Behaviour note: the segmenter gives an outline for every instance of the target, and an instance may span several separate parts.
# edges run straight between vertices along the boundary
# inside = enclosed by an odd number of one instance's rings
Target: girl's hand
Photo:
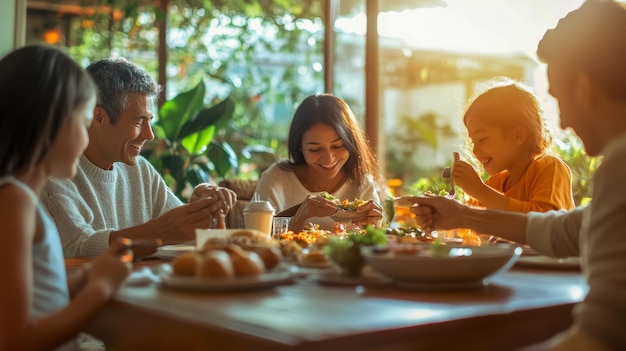
[[[455,184],[461,187],[465,193],[473,197],[480,192],[481,189],[485,187],[484,183],[477,172],[475,170],[470,164],[466,162],[461,160],[457,160],[454,164],[452,170],[452,176]]]
[[[368,224],[373,224],[371,225],[377,226],[381,223],[383,216],[383,210],[381,206],[372,200],[370,200],[363,205],[357,208],[357,212],[362,213],[366,213],[365,217],[357,218],[352,222],[360,227],[364,227]]]
[[[131,272],[132,268],[133,253],[130,248],[132,243],[130,239],[125,238],[117,240],[111,244],[108,250],[96,258],[93,263],[89,272],[87,285],[94,284],[99,286],[107,297],[112,296],[120,287]]]

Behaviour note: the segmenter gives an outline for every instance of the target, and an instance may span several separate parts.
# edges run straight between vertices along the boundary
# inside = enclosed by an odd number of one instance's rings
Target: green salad
[[[324,248],[324,252],[339,268],[342,274],[355,276],[360,274],[361,270],[366,263],[361,255],[360,247],[369,245],[384,246],[387,242],[386,230],[374,228],[372,225],[368,225],[364,231],[350,231],[341,236],[332,237]]]

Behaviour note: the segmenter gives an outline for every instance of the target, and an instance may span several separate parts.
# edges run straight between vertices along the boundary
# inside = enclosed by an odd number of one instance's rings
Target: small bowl
[[[479,287],[488,283],[487,278],[497,273],[508,270],[520,256],[522,248],[517,246],[506,244],[483,246],[471,246],[455,244],[439,244],[436,248],[429,243],[416,244],[416,250],[405,250],[401,252],[395,252],[392,248],[385,250],[373,247],[363,247],[360,252],[368,265],[374,270],[394,280],[398,285],[411,288],[441,289]]]
[[[360,252],[361,245],[355,245],[357,246],[343,247],[338,247],[329,252],[329,258],[340,274],[346,276],[359,276],[366,263]]]

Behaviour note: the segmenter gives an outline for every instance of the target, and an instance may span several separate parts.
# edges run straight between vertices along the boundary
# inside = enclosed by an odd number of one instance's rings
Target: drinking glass
[[[272,233],[272,237],[275,238],[279,238],[281,234],[287,233],[289,229],[289,223],[291,218],[289,217],[274,217],[273,220]]]

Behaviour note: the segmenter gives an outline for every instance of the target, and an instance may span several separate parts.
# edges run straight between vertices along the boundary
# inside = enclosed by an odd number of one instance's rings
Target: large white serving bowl
[[[447,244],[439,248],[437,255],[428,250],[431,244],[426,244],[418,244],[418,253],[397,253],[392,250],[383,250],[371,246],[363,247],[361,253],[368,265],[374,270],[394,280],[396,284],[403,287],[419,289],[456,289],[480,287],[488,283],[487,278],[497,273],[508,270],[515,262],[522,252],[522,247],[506,244],[500,244],[485,246],[467,246],[456,244]]]

